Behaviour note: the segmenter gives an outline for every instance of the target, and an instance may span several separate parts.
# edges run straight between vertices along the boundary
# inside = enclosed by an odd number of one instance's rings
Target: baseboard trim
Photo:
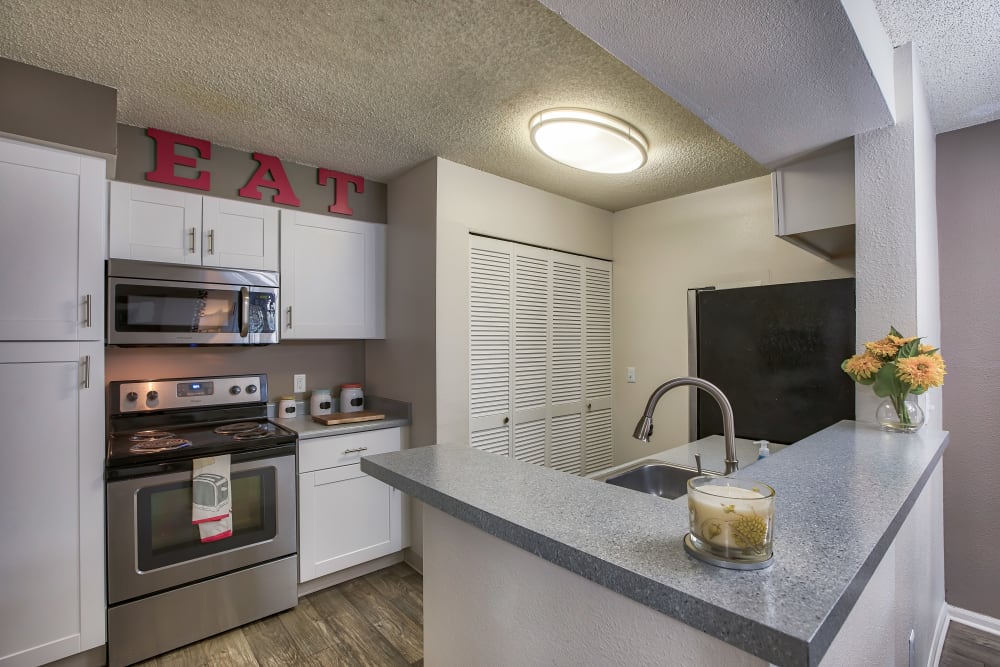
[[[344,582],[385,568],[403,561],[403,552],[397,552],[349,568],[298,584],[297,593],[299,598]]]
[[[928,654],[928,660],[927,667],[936,667],[939,665],[948,628],[950,617],[949,607],[946,603],[942,602],[935,625],[932,640]]]
[[[415,570],[422,575],[423,573],[423,560],[421,555],[411,548],[406,548],[404,551],[404,556],[403,558],[406,563]]]
[[[994,618],[986,615],[949,605],[949,614],[950,620],[972,627],[1000,637],[1000,619]]]

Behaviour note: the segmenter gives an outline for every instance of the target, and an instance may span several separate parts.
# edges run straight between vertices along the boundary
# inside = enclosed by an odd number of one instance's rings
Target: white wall
[[[469,432],[468,234],[472,232],[606,259],[611,259],[611,213],[525,185],[439,158],[437,179],[437,262],[436,273],[437,295],[436,310],[437,332],[437,437],[440,444],[467,444]]]
[[[938,277],[934,136],[912,45],[906,44],[894,50],[897,125],[859,135],[855,139],[856,203],[857,339],[860,343],[884,336],[891,324],[905,335],[921,335],[931,344],[940,344],[940,307]],[[874,422],[874,411],[880,400],[866,387],[859,387],[856,400],[857,420]],[[941,429],[941,390],[932,390],[920,399],[926,410],[928,426]]]
[[[664,397],[657,408],[654,444],[643,444],[630,436],[652,390],[666,379],[689,374],[687,350],[687,292],[688,288],[744,283],[773,284],[848,277],[853,276],[851,261],[830,263],[774,236],[770,177],[766,176],[617,212],[613,222],[614,267],[613,290],[613,325],[615,462],[621,463],[688,441],[688,390],[677,390]],[[625,383],[625,368],[637,367],[637,383]]]

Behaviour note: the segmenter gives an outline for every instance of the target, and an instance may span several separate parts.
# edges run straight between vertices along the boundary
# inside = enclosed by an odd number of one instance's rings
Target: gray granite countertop
[[[668,500],[464,447],[433,446],[362,458],[361,470],[440,510],[523,549],[759,657],[781,665],[814,665],[821,659],[882,558],[930,476],[947,443],[947,432],[925,429],[910,435],[882,432],[874,425],[842,421],[734,475],[762,481],[777,490],[774,566],[751,572],[718,569],[687,556],[681,543],[689,522],[686,499]]]
[[[365,409],[383,413],[387,416],[382,420],[342,424],[327,426],[314,421],[311,415],[307,414],[289,419],[274,419],[275,422],[296,432],[300,439],[305,439],[337,435],[388,428],[407,426],[411,424],[411,407],[409,403],[380,397],[367,396]]]

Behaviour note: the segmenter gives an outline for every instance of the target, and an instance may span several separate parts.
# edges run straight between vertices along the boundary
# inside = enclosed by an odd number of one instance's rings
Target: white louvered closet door
[[[511,436],[512,322],[513,248],[511,243],[470,236],[469,270],[470,348],[470,394],[469,399],[470,421],[470,445],[481,450],[509,456]]]
[[[613,464],[612,399],[612,335],[611,328],[612,314],[611,263],[599,260],[584,260],[584,390],[585,397],[584,416],[584,473],[590,473],[609,467]]]
[[[483,237],[470,236],[470,442],[473,447],[576,474],[592,472],[612,465],[611,356],[611,263]]]
[[[518,459],[541,465],[546,464],[546,444],[548,440],[548,425],[547,412],[549,388],[548,378],[550,343],[551,264],[548,250],[512,244],[514,253],[514,291],[513,348],[513,456]]]
[[[583,396],[583,287],[583,268],[579,257],[552,252],[552,331],[550,363],[550,399],[549,404],[551,432],[548,465],[553,468],[577,474],[582,472],[582,418]]]

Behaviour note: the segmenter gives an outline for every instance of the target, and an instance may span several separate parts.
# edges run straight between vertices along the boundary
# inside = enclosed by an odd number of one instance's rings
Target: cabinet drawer
[[[401,428],[390,428],[339,435],[300,440],[298,461],[300,474],[331,467],[357,464],[362,456],[401,450]]]

